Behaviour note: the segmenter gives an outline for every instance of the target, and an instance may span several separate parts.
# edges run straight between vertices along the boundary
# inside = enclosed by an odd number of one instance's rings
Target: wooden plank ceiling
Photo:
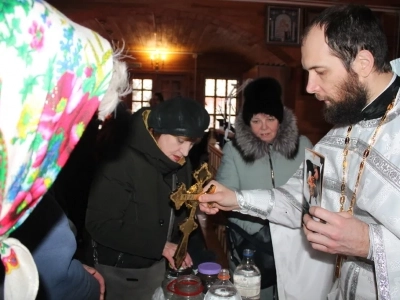
[[[248,1],[174,0],[167,1],[141,0],[47,0],[73,20],[96,31],[109,40],[120,46],[125,42],[125,48],[128,54],[134,56],[137,62],[149,61],[149,51],[156,49],[167,50],[170,60],[175,55],[186,55],[190,57],[192,53],[207,54],[211,53],[218,54],[230,53],[245,61],[250,65],[263,64],[293,65],[299,63],[299,51],[293,47],[285,47],[266,45],[265,40],[265,13],[267,5],[278,3],[294,7],[315,7],[319,9],[335,3],[345,3],[349,1],[300,1],[296,0],[288,1]],[[361,3],[366,4],[377,10],[396,15],[400,10],[400,0],[352,0],[353,3]]]

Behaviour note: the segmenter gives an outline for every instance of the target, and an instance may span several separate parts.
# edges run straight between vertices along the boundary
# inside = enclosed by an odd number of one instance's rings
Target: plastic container
[[[165,300],[170,300],[173,294],[171,291],[169,291],[167,287],[169,283],[176,279],[180,276],[187,275],[193,275],[193,271],[192,268],[181,268],[177,270],[172,269],[170,265],[169,264],[164,275],[164,279],[162,282],[161,286],[164,293],[164,296]]]
[[[206,294],[211,286],[218,280],[218,275],[221,270],[221,265],[218,264],[213,262],[206,262],[198,265],[198,273],[197,275],[200,279],[202,283],[203,287],[203,293]]]
[[[171,300],[203,300],[204,298],[203,291],[203,287],[200,278],[194,275],[183,275],[174,280],[168,284],[167,289],[173,292],[173,297],[172,295]]]

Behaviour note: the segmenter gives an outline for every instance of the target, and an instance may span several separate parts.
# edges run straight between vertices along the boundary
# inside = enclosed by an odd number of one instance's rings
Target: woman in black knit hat
[[[133,114],[130,123],[130,132],[117,157],[103,162],[99,167],[91,188],[86,218],[86,226],[95,244],[95,267],[104,275],[106,286],[106,300],[123,299],[147,300],[151,298],[156,288],[160,286],[164,275],[166,259],[174,268],[173,258],[179,238],[179,232],[176,220],[185,218],[186,210],[175,211],[168,196],[178,183],[191,184],[191,167],[186,158],[194,143],[201,139],[209,124],[209,116],[203,105],[191,99],[175,98],[161,103],[152,110],[144,108]],[[183,263],[183,267],[192,266],[193,260],[188,254]]]
[[[281,103],[282,90],[279,82],[273,78],[263,77],[252,81],[244,88],[244,102],[242,110],[236,119],[235,126],[236,132],[233,141],[225,145],[223,149],[224,154],[217,175],[217,181],[230,188],[241,190],[252,189],[269,189],[283,185],[296,171],[304,159],[304,149],[313,147],[311,143],[306,137],[299,135],[294,114]],[[269,224],[264,220],[237,213],[231,212],[229,216],[229,222],[233,223],[260,240],[263,245],[269,244],[270,249],[280,239],[279,228],[274,224]],[[273,258],[265,254],[260,248],[255,253],[255,260],[262,273],[261,295],[260,300],[273,300],[276,281]],[[242,243],[243,239],[237,232],[231,232],[233,250],[231,264],[232,271],[236,266],[242,257],[241,248],[254,247],[254,245]],[[276,265],[276,273],[283,272],[285,267]],[[272,265],[272,270],[267,268],[268,264]]]

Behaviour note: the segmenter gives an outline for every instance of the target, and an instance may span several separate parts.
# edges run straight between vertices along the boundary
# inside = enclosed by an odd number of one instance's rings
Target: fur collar
[[[246,163],[252,163],[256,160],[261,158],[268,154],[269,149],[279,153],[288,159],[294,159],[298,152],[299,140],[299,135],[295,117],[291,110],[285,107],[283,119],[278,130],[277,136],[271,146],[267,143],[262,141],[253,134],[250,127],[245,124],[242,117],[241,112],[236,119],[235,126],[235,137],[233,140],[233,145],[239,152]]]

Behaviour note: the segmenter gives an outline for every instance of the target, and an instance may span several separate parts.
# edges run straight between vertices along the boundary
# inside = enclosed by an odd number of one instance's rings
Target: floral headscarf
[[[113,63],[113,53],[110,44],[96,33],[71,21],[51,6],[43,1],[23,0],[0,1],[0,243],[0,253],[6,272],[5,299],[34,299],[38,289],[38,276],[31,254],[22,244],[7,236],[24,221],[54,181],[99,105],[109,86],[112,75]]]

